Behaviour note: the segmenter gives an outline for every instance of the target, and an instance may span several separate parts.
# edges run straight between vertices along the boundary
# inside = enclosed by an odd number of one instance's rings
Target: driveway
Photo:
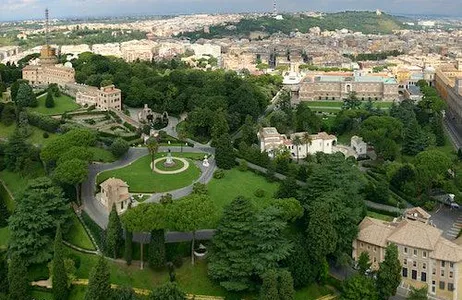
[[[443,236],[450,240],[454,240],[457,236],[462,228],[462,210],[452,209],[442,204],[438,204],[440,205],[436,212],[433,213],[431,219],[434,225],[439,229],[443,231]]]

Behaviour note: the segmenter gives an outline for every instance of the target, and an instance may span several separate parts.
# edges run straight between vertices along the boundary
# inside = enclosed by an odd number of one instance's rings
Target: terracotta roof
[[[391,226],[388,222],[384,222],[379,220],[367,217],[359,224],[359,231],[357,239],[368,243],[382,247],[387,247],[387,237],[391,234],[395,227]]]
[[[310,134],[310,137],[312,141],[317,140],[335,140],[337,139],[335,135],[330,135],[325,132],[320,132],[316,134]],[[296,137],[298,137],[303,138],[306,133],[307,132],[299,132],[291,134],[291,138],[292,140]]]
[[[101,183],[100,186],[103,188],[105,188],[109,186],[114,187],[114,186],[118,188],[119,187],[129,187],[128,184],[120,179],[112,177]]]
[[[413,207],[415,208],[410,208],[405,211],[406,214],[410,214],[417,213],[421,215],[422,217],[423,218],[428,219],[432,216],[423,209],[419,207]]]
[[[435,247],[442,233],[442,231],[430,225],[425,224],[417,221],[403,220],[399,224],[396,230],[389,236],[388,241],[398,244],[416,248],[431,250],[435,249]]]
[[[442,237],[441,236],[437,243],[435,249],[430,253],[430,257],[439,260],[455,262],[461,261],[462,259],[462,247]]]

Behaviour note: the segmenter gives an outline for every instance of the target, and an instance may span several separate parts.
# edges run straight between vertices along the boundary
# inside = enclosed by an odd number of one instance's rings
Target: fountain
[[[171,151],[172,150],[168,149],[168,152],[166,160],[163,164],[164,164],[164,167],[168,168],[172,167],[176,164],[173,160],[171,153]]]

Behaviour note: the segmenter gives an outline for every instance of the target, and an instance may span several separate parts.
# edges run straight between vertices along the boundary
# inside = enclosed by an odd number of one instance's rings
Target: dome
[[[73,68],[73,66],[71,62],[67,62],[63,65],[68,68]]]

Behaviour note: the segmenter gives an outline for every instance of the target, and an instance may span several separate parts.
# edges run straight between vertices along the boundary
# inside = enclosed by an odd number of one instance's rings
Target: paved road
[[[103,205],[95,199],[96,182],[96,178],[98,174],[104,171],[116,169],[124,167],[139,159],[139,158],[149,154],[147,148],[141,147],[139,148],[130,148],[126,155],[117,161],[109,164],[92,164],[89,168],[89,173],[86,181],[82,183],[81,196],[85,212],[100,226],[104,229],[107,225],[108,219],[108,213]],[[202,170],[204,171],[198,181],[205,183],[209,181],[212,178],[214,169],[216,168],[214,160],[210,162],[210,167],[206,170],[201,166]],[[189,187],[170,192],[176,199],[183,197],[190,194],[192,190],[192,187]],[[214,153],[214,149],[210,147],[203,147],[201,148],[190,148],[186,151],[196,153]],[[160,147],[158,152],[165,152],[170,148],[172,152],[180,152],[180,147]],[[147,201],[154,202],[160,198],[161,194],[156,194]]]

